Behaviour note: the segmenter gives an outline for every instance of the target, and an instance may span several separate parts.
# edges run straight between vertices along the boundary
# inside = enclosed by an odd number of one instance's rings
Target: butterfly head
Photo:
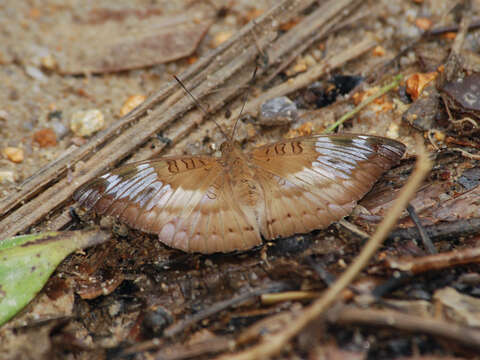
[[[241,146],[239,142],[237,141],[226,141],[222,143],[220,147],[220,150],[223,156],[224,156],[233,152],[236,150],[242,151],[241,150]]]

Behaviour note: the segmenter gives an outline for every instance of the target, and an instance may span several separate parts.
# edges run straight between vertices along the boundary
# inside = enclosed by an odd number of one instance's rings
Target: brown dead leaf
[[[93,299],[103,295],[107,295],[111,293],[121,284],[124,279],[124,277],[121,273],[117,272],[106,279],[101,276],[98,277],[92,276],[85,280],[78,280],[76,286],[76,293],[83,299]]]
[[[422,217],[426,217],[431,219],[435,222],[442,221],[454,221],[460,219],[467,219],[477,217],[480,212],[480,185],[470,190],[457,197],[438,204],[438,206],[423,214]]]
[[[452,287],[445,287],[447,288],[440,289],[435,292],[433,297],[443,305],[445,310],[443,315],[452,320],[469,326],[480,327],[480,299],[460,293]]]
[[[430,73],[417,73],[413,74],[407,79],[406,84],[406,92],[411,96],[413,100],[417,100],[424,89],[427,85],[437,77],[438,72],[432,72]]]
[[[101,73],[114,72],[139,68],[167,62],[191,55],[211,25],[213,12],[210,7],[198,6],[178,14],[166,16],[153,16],[142,19],[134,19],[126,25],[121,18],[116,21],[101,22],[97,24],[86,23],[74,24],[59,24],[52,30],[55,34],[72,33],[76,34],[74,39],[70,38],[56,38],[57,44],[51,47],[57,49],[55,56],[61,73],[66,74]],[[69,31],[64,31],[62,27],[68,27]]]
[[[475,73],[464,77],[459,77],[445,84],[441,90],[448,107],[452,110],[450,111],[473,117],[477,119],[480,118],[480,106],[479,89],[478,84],[480,80],[480,73]]]

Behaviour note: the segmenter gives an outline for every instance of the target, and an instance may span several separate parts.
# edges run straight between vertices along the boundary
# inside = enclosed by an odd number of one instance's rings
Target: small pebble
[[[262,15],[264,12],[265,11],[261,9],[257,9],[256,6],[249,11],[247,13],[245,16],[247,22],[255,19]]]
[[[47,69],[48,70],[54,70],[57,66],[57,62],[55,58],[52,54],[48,54],[40,58],[40,62],[43,68]]]
[[[286,75],[290,77],[306,71],[308,67],[306,62],[305,59],[300,59],[302,60],[297,61],[293,66],[286,70]]]
[[[77,146],[81,146],[84,145],[87,141],[86,139],[80,136],[73,136],[71,139],[72,144]]]
[[[122,117],[129,113],[130,112],[138,106],[145,101],[146,97],[143,95],[132,95],[125,101],[120,110],[119,115]]]
[[[308,136],[312,134],[314,128],[312,122],[308,121],[293,129],[290,129],[286,135],[284,136],[287,138],[292,138],[302,136]]]
[[[0,120],[8,120],[9,116],[8,112],[4,110],[0,109]]]
[[[43,82],[47,82],[48,79],[46,75],[39,69],[33,66],[26,66],[25,69],[26,73],[32,78],[38,81]]]
[[[385,55],[385,49],[381,46],[379,45],[375,47],[372,52],[374,56],[381,57]]]
[[[449,195],[445,193],[441,193],[443,194],[439,194],[438,199],[441,202],[445,202],[452,199],[453,198]]]
[[[267,101],[261,107],[259,122],[263,125],[271,126],[272,125],[281,125],[288,124],[292,122],[296,119],[298,114],[296,104],[287,97],[283,96],[281,97],[277,97]]]
[[[392,122],[389,126],[387,132],[386,136],[394,139],[398,138],[399,132],[399,127],[397,123]]]
[[[311,55],[306,55],[304,58],[305,64],[310,67],[316,65],[317,63],[317,62],[313,56]]]
[[[57,119],[62,119],[62,111],[56,109],[56,105],[54,103],[50,103],[52,104],[49,104],[49,108],[51,111],[47,114],[47,118],[48,120]]]
[[[220,32],[212,39],[211,43],[211,47],[215,48],[219,46],[221,44],[226,41],[232,36],[232,32],[226,31],[222,31],[224,32]]]
[[[422,18],[417,18],[415,21],[415,25],[422,30],[426,31],[430,29],[431,28],[433,23],[432,22],[429,18],[421,17]]]
[[[53,120],[50,124],[52,128],[56,135],[57,139],[62,139],[69,131],[68,127],[62,122],[58,120]]]
[[[14,183],[14,175],[13,171],[5,170],[0,170],[0,183]]]
[[[78,111],[73,114],[70,121],[70,129],[78,136],[87,136],[87,137],[100,130],[104,128],[104,117],[101,111],[96,109],[92,109],[85,111]]]
[[[46,128],[36,131],[33,135],[33,140],[42,148],[54,146],[58,143],[57,142],[56,133],[50,128]]]
[[[3,154],[11,161],[15,163],[20,163],[22,162],[24,158],[24,154],[22,149],[14,147],[7,147],[3,149]]]

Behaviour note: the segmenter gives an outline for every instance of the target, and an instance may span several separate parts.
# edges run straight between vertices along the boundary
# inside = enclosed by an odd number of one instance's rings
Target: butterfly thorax
[[[230,178],[232,186],[239,201],[247,205],[252,206],[256,204],[259,199],[259,191],[257,182],[254,179],[255,175],[254,170],[238,142],[225,141],[220,148],[222,155],[220,161],[222,164],[226,173]]]
[[[238,142],[233,142],[227,141],[222,144],[220,148],[222,155],[220,161],[224,167],[232,176],[234,180],[242,177],[253,178],[253,170],[250,168],[248,159]]]

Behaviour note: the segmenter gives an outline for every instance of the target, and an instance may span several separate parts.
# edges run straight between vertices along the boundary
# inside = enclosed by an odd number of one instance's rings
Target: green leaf
[[[7,239],[0,242],[0,326],[6,322],[31,301],[42,288],[59,263],[73,251],[105,242],[110,238],[110,234],[99,231],[77,231],[73,232],[53,232],[31,235],[20,236]]]

